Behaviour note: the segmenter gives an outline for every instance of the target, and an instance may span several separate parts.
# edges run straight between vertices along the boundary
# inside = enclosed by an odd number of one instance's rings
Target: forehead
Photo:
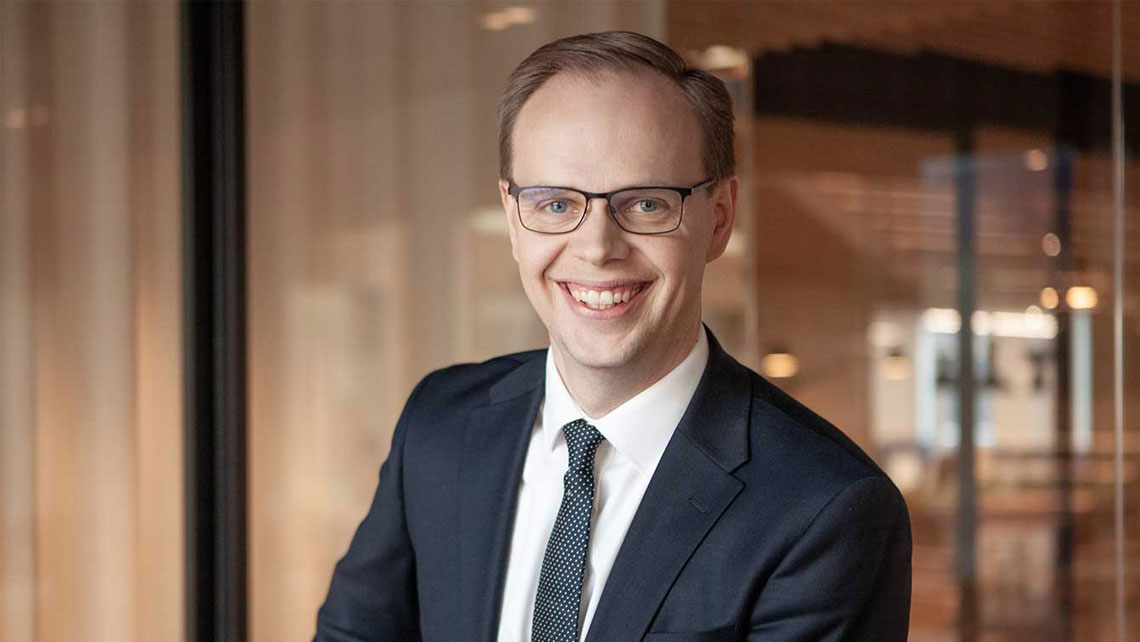
[[[648,71],[644,73],[610,72],[593,77],[564,73],[551,78],[531,96],[519,113],[512,135],[512,171],[516,184],[553,184],[577,187],[591,191],[606,191],[629,185],[646,184],[682,185],[702,180],[702,137],[699,120],[678,87],[662,76]]]

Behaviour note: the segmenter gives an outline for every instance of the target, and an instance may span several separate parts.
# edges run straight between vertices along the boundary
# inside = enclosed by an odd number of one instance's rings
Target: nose
[[[571,244],[574,254],[591,264],[602,265],[612,260],[625,258],[629,249],[625,233],[611,215],[609,203],[604,198],[594,198],[587,203],[587,213],[579,228],[571,234]]]

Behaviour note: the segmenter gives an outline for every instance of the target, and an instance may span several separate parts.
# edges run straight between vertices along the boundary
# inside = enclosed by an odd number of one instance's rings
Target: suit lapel
[[[460,475],[462,494],[459,517],[461,617],[460,630],[464,638],[491,642],[496,638],[509,543],[519,484],[530,435],[542,399],[545,361],[543,351],[508,375],[491,390],[490,404],[473,409],[467,424]]]
[[[749,373],[724,352],[709,331],[710,352],[708,365],[692,401],[669,443],[638,508],[609,575],[587,637],[587,642],[610,640],[641,640],[675,579],[705,535],[744,486],[731,472],[747,460],[751,382]]]

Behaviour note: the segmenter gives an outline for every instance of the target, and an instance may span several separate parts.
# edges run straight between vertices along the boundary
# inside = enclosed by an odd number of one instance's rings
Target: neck
[[[564,358],[561,352],[552,344],[555,365],[571,397],[590,418],[599,419],[654,384],[679,365],[689,355],[698,338],[697,330],[703,331],[698,318],[696,328],[680,333],[645,358],[635,360],[617,367],[597,368],[575,362]]]

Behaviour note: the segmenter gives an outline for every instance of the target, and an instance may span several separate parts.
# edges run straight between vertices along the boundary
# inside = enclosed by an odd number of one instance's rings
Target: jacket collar
[[[709,358],[700,382],[692,400],[678,427],[678,431],[685,433],[697,447],[726,471],[732,471],[748,459],[748,408],[750,403],[751,385],[749,372],[723,349],[711,331],[704,325],[709,344]],[[537,350],[524,354],[527,360],[490,388],[490,402],[495,404],[510,400],[527,393],[541,395],[545,382],[545,364],[546,350]],[[702,417],[703,421],[694,421],[697,416]]]
[[[711,331],[705,326],[709,342],[709,359],[704,373],[695,393],[677,429],[691,439],[695,446],[727,472],[733,471],[745,462],[749,455],[749,434],[751,395],[751,373],[723,349]]]
[[[541,394],[545,381],[545,357],[547,349],[525,352],[519,357],[524,359],[523,363],[494,384],[490,390],[490,404],[496,404],[511,400],[519,396],[529,392]]]

